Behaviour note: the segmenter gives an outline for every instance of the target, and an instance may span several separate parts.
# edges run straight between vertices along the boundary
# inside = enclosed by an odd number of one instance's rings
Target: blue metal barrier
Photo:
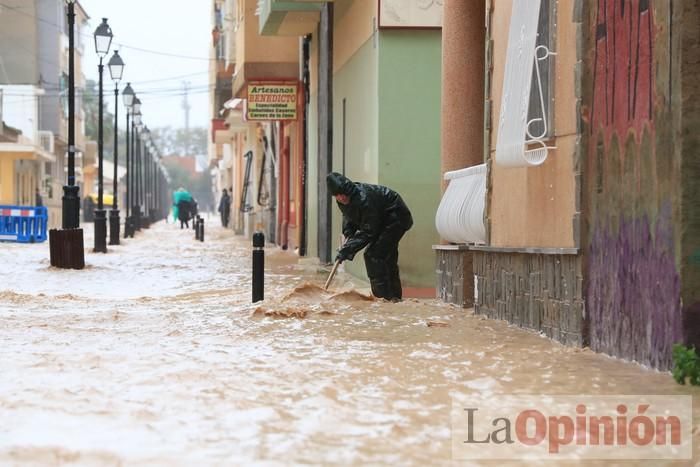
[[[25,243],[44,242],[47,238],[47,230],[48,212],[46,207],[12,206],[4,206],[0,205],[0,241],[11,241]]]

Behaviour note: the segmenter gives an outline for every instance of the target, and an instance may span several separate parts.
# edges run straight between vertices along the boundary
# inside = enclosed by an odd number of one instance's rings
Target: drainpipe
[[[298,253],[301,257],[303,251],[302,244],[305,235],[304,228],[305,205],[304,180],[305,163],[304,152],[304,125],[300,122],[296,123],[297,136],[296,141],[297,167],[296,167],[294,191],[295,195],[295,217],[294,222],[296,226],[296,244],[298,248]]]
[[[290,145],[289,138],[285,133],[286,125],[282,121],[280,124],[280,141],[281,149],[280,153],[281,169],[281,187],[282,191],[281,202],[281,212],[282,216],[280,228],[280,244],[285,251],[288,247],[288,233],[289,217],[290,191],[289,187],[290,183]]]
[[[318,170],[317,178],[318,188],[318,219],[317,223],[318,255],[321,263],[332,264],[332,251],[334,247],[331,231],[332,223],[332,204],[325,180],[326,175],[333,170],[333,22],[334,2],[325,2],[322,7],[319,26],[318,59]]]
[[[307,230],[308,226],[307,213],[307,198],[308,156],[308,114],[310,87],[310,73],[309,69],[311,36],[307,35],[303,38],[302,47],[302,86],[301,99],[303,111],[302,114],[301,136],[299,139],[301,143],[300,160],[301,158],[300,171],[300,199],[298,204],[299,208],[299,256],[307,256]]]
[[[284,159],[283,155],[284,147],[283,133],[284,129],[284,123],[280,120],[277,135],[277,165],[278,175],[277,182],[279,185],[277,188],[277,194],[279,198],[277,201],[276,221],[275,230],[279,233],[275,243],[279,246],[283,246],[282,228],[284,207],[285,203],[283,198],[285,193],[284,186]],[[273,127],[276,127],[277,122],[273,123]],[[274,128],[271,133],[275,134]]]

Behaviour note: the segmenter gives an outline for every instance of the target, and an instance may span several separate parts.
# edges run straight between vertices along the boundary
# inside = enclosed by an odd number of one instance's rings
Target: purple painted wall
[[[674,257],[674,231],[671,219],[671,206],[666,204],[654,222],[645,216],[630,219],[621,214],[616,227],[602,222],[593,230],[588,249],[588,276],[586,292],[591,347],[615,356],[632,359],[660,368],[668,367],[672,344],[682,340],[682,317],[680,307],[680,279]]]

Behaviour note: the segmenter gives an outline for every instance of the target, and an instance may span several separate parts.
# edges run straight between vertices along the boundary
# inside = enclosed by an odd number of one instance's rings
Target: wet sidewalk
[[[160,222],[102,256],[86,252],[86,270],[66,271],[49,268],[48,245],[0,244],[0,264],[13,265],[0,283],[0,465],[287,465],[300,463],[350,465],[451,465],[451,396],[469,394],[482,401],[498,401],[498,394],[694,394],[694,425],[700,421],[700,391],[677,385],[669,375],[584,350],[564,347],[538,335],[431,300],[408,300],[395,304],[370,299],[362,285],[341,273],[328,293],[322,291],[326,270],[286,252],[268,248],[266,259],[266,301],[259,305],[250,304],[250,243],[208,222],[205,243],[195,242],[193,232]],[[700,458],[696,430],[695,459]],[[85,243],[91,251],[92,240],[87,234]],[[645,465],[664,465],[658,459]]]

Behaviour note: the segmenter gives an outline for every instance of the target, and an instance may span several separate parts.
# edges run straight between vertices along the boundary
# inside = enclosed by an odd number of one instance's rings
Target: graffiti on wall
[[[602,351],[618,357],[632,359],[659,368],[668,368],[673,344],[682,340],[682,317],[679,306],[680,288],[680,279],[673,254],[674,234],[671,221],[671,205],[667,204],[661,208],[655,227],[645,215],[636,219],[621,217],[616,228],[610,225],[595,229],[590,242],[588,260],[587,306],[590,324],[590,345],[595,350]]]
[[[640,136],[644,123],[653,118],[653,58],[654,37],[652,13],[648,0],[597,0],[595,28],[595,44],[593,64],[593,100],[591,104],[591,131],[601,128],[608,129],[605,140],[609,143],[613,131],[622,138],[631,128]]]
[[[676,262],[677,230],[673,218],[672,186],[674,185],[671,154],[664,145],[668,143],[672,123],[657,102],[657,89],[654,70],[659,54],[669,53],[669,46],[661,34],[655,34],[660,23],[668,25],[669,17],[650,0],[596,0],[591,2],[587,77],[591,92],[587,101],[590,131],[587,135],[586,195],[587,199],[588,237],[586,244],[586,298],[588,337],[591,348],[620,357],[631,359],[660,368],[669,368],[672,344],[681,339],[683,325],[680,304],[680,277]]]

